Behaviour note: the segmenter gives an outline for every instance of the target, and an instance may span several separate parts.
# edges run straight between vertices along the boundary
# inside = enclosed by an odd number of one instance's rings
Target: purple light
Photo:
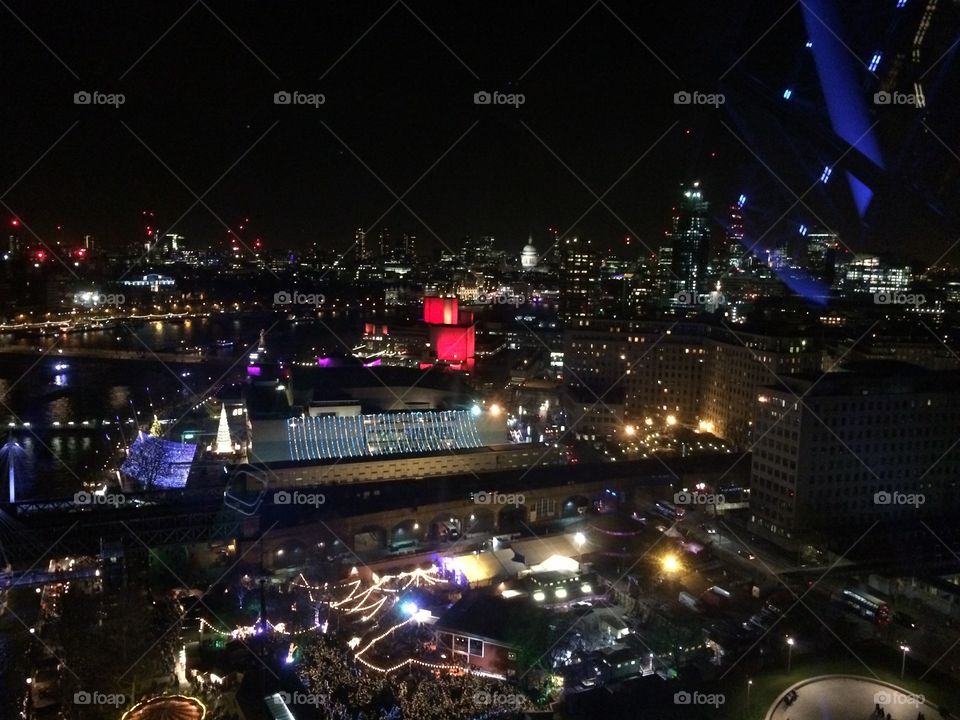
[[[248,376],[259,377],[261,374],[261,368],[258,366],[254,366],[252,365],[247,367],[247,372]]]
[[[318,366],[323,367],[328,367],[332,364],[332,359],[327,357],[318,357],[317,362]]]
[[[377,358],[369,362],[364,363],[362,367],[372,367],[381,365],[382,360],[381,358]]]

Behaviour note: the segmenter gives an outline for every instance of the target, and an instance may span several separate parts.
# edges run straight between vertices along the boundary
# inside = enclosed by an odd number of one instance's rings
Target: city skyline
[[[0,720],[534,720],[926,720],[960,706],[960,107],[960,0],[656,0],[459,4],[422,0],[289,4],[212,0],[58,5],[0,1],[4,156],[0,188]]]
[[[917,193],[918,182],[900,174],[870,180],[882,206],[897,196],[915,211],[910,226],[878,206],[862,218],[843,182],[816,183],[825,168],[859,155],[837,142],[818,147],[812,134],[800,166],[772,150],[790,122],[815,121],[829,129],[833,109],[819,83],[800,8],[770,7],[751,18],[745,2],[724,12],[663,4],[640,8],[600,4],[545,21],[532,8],[498,16],[497,9],[469,19],[491,32],[466,33],[465,20],[437,7],[370,6],[358,15],[333,13],[295,27],[291,15],[280,12],[262,29],[246,11],[202,6],[145,10],[142,17],[102,16],[77,8],[53,24],[40,8],[12,8],[37,37],[15,22],[7,29],[10,52],[9,92],[19,110],[5,117],[6,133],[21,139],[10,151],[5,210],[47,240],[59,225],[72,235],[94,234],[106,247],[121,248],[136,237],[143,208],[156,212],[160,226],[202,244],[226,236],[227,228],[250,216],[270,249],[304,249],[316,242],[345,248],[358,225],[372,232],[384,226],[418,234],[423,248],[457,247],[464,235],[491,235],[512,244],[547,226],[617,247],[630,235],[632,248],[656,250],[680,185],[700,180],[718,211],[745,195],[747,237],[781,240],[802,225],[838,232],[846,245],[863,252],[898,252],[907,234],[910,251],[932,263],[957,239],[956,217]],[[883,61],[871,76],[872,51],[859,59],[851,49],[852,65],[883,149],[911,109],[876,105],[871,98],[894,71]],[[930,88],[927,114],[919,127],[947,158],[954,145],[948,108]],[[475,104],[475,93],[520,93],[525,97],[520,106]],[[80,29],[103,23],[91,39],[95,64],[66,29],[72,21]],[[75,93],[123,94],[121,105],[75,105]],[[935,63],[945,27],[934,25],[940,44],[925,52],[932,80],[946,63]],[[326,34],[318,52],[303,38],[309,27]],[[300,94],[305,104],[275,105],[277,92]],[[679,41],[666,43],[643,28],[662,26]],[[228,75],[218,69],[226,56],[244,70]],[[723,104],[698,104],[697,94],[725,98]],[[492,56],[481,38],[503,36]],[[746,76],[760,84],[747,95],[739,85]],[[602,51],[584,43],[598,34],[605,39]],[[35,77],[42,94],[15,78]],[[126,21],[138,28],[126,38],[119,30]],[[687,105],[674,102],[677,93],[693,93]]]

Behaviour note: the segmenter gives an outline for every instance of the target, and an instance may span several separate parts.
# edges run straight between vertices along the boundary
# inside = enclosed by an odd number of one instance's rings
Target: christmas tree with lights
[[[225,404],[222,404],[216,440],[215,449],[216,454],[228,454],[233,452],[233,446],[231,441]]]

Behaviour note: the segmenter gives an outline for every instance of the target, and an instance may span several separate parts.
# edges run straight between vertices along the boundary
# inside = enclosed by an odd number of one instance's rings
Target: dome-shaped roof
[[[122,720],[203,720],[206,713],[205,707],[199,700],[184,696],[176,695],[155,697],[140,703],[124,714]]]
[[[522,267],[527,268],[533,268],[539,263],[539,255],[537,249],[532,243],[532,239],[531,237],[523,249],[520,257]]]

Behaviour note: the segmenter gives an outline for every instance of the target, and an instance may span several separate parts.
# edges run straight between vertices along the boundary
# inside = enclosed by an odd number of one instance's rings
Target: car
[[[738,550],[738,555],[752,561],[756,559],[756,556],[750,552],[744,549]]]
[[[718,534],[718,533],[717,529],[711,526],[709,526],[705,528],[705,529],[708,534]]]

